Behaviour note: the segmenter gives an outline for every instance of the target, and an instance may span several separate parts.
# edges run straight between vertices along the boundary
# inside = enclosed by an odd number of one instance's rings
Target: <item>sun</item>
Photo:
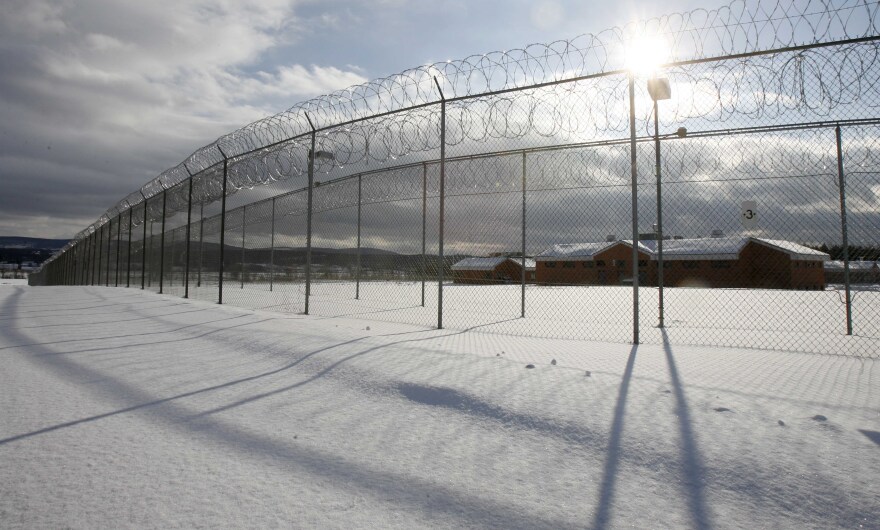
[[[634,38],[626,48],[626,55],[625,60],[626,68],[636,76],[645,77],[653,77],[661,65],[668,63],[670,53],[668,44],[661,38],[656,36],[642,35]]]

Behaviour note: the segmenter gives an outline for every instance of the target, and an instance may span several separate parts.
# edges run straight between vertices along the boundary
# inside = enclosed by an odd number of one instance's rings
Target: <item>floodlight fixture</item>
[[[647,80],[647,89],[650,96],[654,102],[671,99],[671,88],[669,80],[664,77],[656,77]]]

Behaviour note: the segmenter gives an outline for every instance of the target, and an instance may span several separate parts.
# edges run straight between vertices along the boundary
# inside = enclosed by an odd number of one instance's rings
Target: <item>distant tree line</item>
[[[849,260],[880,261],[880,247],[874,246],[848,245]],[[806,246],[829,254],[832,260],[843,260],[844,256],[843,245],[836,245],[828,246],[826,243],[818,246],[810,245],[804,245]]]

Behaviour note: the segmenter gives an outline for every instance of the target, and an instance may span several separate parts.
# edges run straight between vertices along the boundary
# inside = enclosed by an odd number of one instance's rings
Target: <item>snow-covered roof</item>
[[[595,254],[619,243],[616,241],[612,242],[578,243],[562,244],[558,244],[536,255],[536,261],[545,261],[563,258],[575,258],[591,260]]]
[[[649,240],[639,240],[638,246],[638,250],[645,253],[652,254],[655,252],[655,245],[649,245],[649,243],[655,243],[655,241]],[[624,244],[632,249],[632,240],[621,240],[620,243]]]
[[[715,238],[676,239],[663,241],[663,250],[664,260],[737,260],[743,247],[751,241],[770,247],[788,254],[793,258],[801,260],[827,260],[831,258],[828,254],[789,241],[750,237],[723,237]],[[537,255],[536,260],[541,261],[557,259],[565,259],[592,260],[595,255],[619,243],[632,247],[632,240],[621,240],[614,242],[598,242],[557,245]],[[658,240],[639,240],[639,251],[651,254],[651,259],[657,259]]]
[[[486,271],[493,270],[505,261],[510,260],[519,265],[522,263],[522,258],[499,256],[501,257],[476,257],[466,258],[452,265],[451,270],[477,270]],[[535,260],[530,258],[525,258],[526,270],[535,270]]]
[[[750,239],[758,243],[773,247],[785,252],[794,258],[802,260],[829,260],[830,256],[826,253],[795,243],[787,241],[752,237]]]
[[[663,241],[663,254],[664,260],[686,260],[698,258],[702,260],[734,260],[738,258],[740,252],[750,238],[742,237],[728,237],[722,238],[676,239]],[[657,254],[657,240],[651,240],[643,242],[651,248],[652,253]]]

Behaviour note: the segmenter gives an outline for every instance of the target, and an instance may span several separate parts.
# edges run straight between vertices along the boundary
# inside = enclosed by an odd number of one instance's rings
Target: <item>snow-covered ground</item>
[[[757,348],[880,358],[880,290],[863,289],[853,293],[851,315],[854,334],[847,335],[845,295],[841,290],[805,291],[757,289],[667,288],[665,292],[665,330],[658,329],[658,288],[641,288],[640,293],[640,343]],[[526,318],[521,318],[522,290],[520,285],[466,285],[446,283],[444,287],[443,325],[448,329],[478,329],[482,332],[524,336],[629,343],[633,336],[632,313],[633,296],[631,286],[526,286]],[[354,281],[321,281],[311,284],[310,315],[329,317],[350,316],[431,327],[437,325],[437,282],[425,283],[425,301],[422,307],[422,285],[418,282],[362,282],[358,293]],[[240,283],[226,280],[223,303],[247,308],[299,313],[304,311],[304,283],[276,283],[270,293],[268,283]],[[217,301],[217,283],[192,289],[191,296],[208,301]],[[165,293],[183,297],[182,282],[166,284]]]
[[[117,288],[1,286],[0,294],[0,522],[2,528],[244,527],[355,528],[582,528],[586,527],[837,528],[880,528],[880,373],[876,359],[747,349],[599,343],[453,330],[354,318],[279,314]]]

